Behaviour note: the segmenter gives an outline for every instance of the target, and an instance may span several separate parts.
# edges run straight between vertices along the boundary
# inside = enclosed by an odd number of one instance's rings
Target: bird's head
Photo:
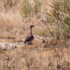
[[[30,29],[36,26],[34,25],[30,25]]]

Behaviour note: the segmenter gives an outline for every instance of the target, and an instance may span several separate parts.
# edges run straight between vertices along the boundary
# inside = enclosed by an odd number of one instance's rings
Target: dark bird
[[[30,33],[26,38],[24,42],[26,44],[32,44],[32,42],[34,39],[34,37],[32,33],[32,29],[34,26],[35,25],[31,25],[30,28]]]

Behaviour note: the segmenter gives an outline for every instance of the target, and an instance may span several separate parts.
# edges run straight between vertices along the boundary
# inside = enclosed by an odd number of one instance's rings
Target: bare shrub
[[[61,38],[62,35],[62,37],[66,35],[67,36],[69,36],[70,32],[70,0],[66,1],[67,0],[53,0],[52,4],[51,8],[52,6],[52,9],[50,13],[49,13],[47,17],[47,21],[51,23],[55,23],[59,26],[58,27],[56,31],[57,33],[56,37],[58,34]]]

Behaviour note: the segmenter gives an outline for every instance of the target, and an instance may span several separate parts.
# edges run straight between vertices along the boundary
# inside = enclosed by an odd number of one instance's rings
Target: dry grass
[[[24,18],[20,15],[22,15],[20,10],[21,8],[21,6],[24,0],[20,1],[16,1],[12,0],[8,1],[9,0],[5,1],[4,0],[1,2],[0,0],[0,3],[3,3],[3,6],[2,4],[0,9],[2,10],[0,13],[0,39],[1,37],[4,38],[8,37],[6,38],[11,37],[16,37],[14,36],[18,37],[16,36],[21,37],[21,36],[25,37],[29,32],[29,27],[32,23],[33,25],[34,23],[35,27],[33,30],[33,34],[35,34],[35,35],[39,33],[40,30],[43,31],[47,29],[47,28],[43,23],[42,25],[41,19],[43,18],[38,18],[39,16],[39,15],[31,17],[32,16],[25,18]],[[7,10],[9,11],[4,12],[5,9],[4,4],[7,3],[6,6],[8,4]],[[40,13],[42,17],[44,17],[45,13],[44,14],[44,10],[42,10],[42,13]],[[42,8],[46,7],[46,4],[44,7],[44,3],[45,3],[43,0],[43,7]],[[48,4],[49,4],[48,0],[47,1],[45,0],[47,5]],[[12,3],[12,6],[10,6],[10,3]],[[35,0],[30,0],[33,1]],[[15,4],[17,5],[14,5]]]
[[[63,40],[59,41],[61,40],[56,40],[54,37],[54,39],[50,36],[45,38],[45,43],[42,43],[41,39],[38,37],[36,38],[35,39],[32,45],[29,45],[21,46],[17,48],[10,50],[6,50],[4,51],[0,49],[0,70],[70,70],[70,42],[67,38],[67,41]],[[45,16],[46,10],[47,8],[49,13],[50,9],[50,8],[47,7],[49,6],[45,6],[52,2],[48,1],[50,0],[41,0],[43,5],[42,6],[42,10],[39,15],[33,16],[32,16],[25,18],[23,16],[22,17],[20,12],[22,2],[23,0],[22,1],[12,0],[13,5],[9,8],[8,9],[9,5],[8,6],[6,9],[8,10],[6,12],[4,7],[3,9],[3,7],[2,2],[4,2],[4,1],[0,2],[1,3],[0,6],[1,7],[0,10],[0,44],[4,39],[7,42],[19,42],[23,41],[22,38],[25,38],[29,33],[29,27],[31,24],[35,25],[35,28],[33,30],[33,34],[36,35],[41,31],[42,31],[48,30],[48,26],[51,32],[52,31],[56,29],[58,25],[54,24],[52,26],[46,22],[47,23],[47,27],[42,20],[44,19],[45,21]],[[17,1],[16,5],[14,5],[15,1]],[[47,34],[48,36],[48,33]],[[39,41],[38,39],[39,38]]]
[[[40,47],[36,46],[38,47],[34,47],[37,45],[32,45],[30,46],[25,46],[17,48],[13,50],[8,51],[4,51],[6,52],[0,55],[0,62],[1,62],[0,66],[0,70],[20,70],[18,69],[23,70],[65,70],[63,69],[67,70],[70,70],[70,54],[69,56],[70,52],[70,48],[60,48],[62,47],[58,48],[56,45],[54,48],[50,48],[50,45],[49,48]],[[41,46],[40,44],[39,46]]]

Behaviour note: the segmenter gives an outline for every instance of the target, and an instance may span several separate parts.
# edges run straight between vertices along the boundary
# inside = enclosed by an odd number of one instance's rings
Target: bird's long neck
[[[30,35],[32,35],[32,28],[30,28]]]

